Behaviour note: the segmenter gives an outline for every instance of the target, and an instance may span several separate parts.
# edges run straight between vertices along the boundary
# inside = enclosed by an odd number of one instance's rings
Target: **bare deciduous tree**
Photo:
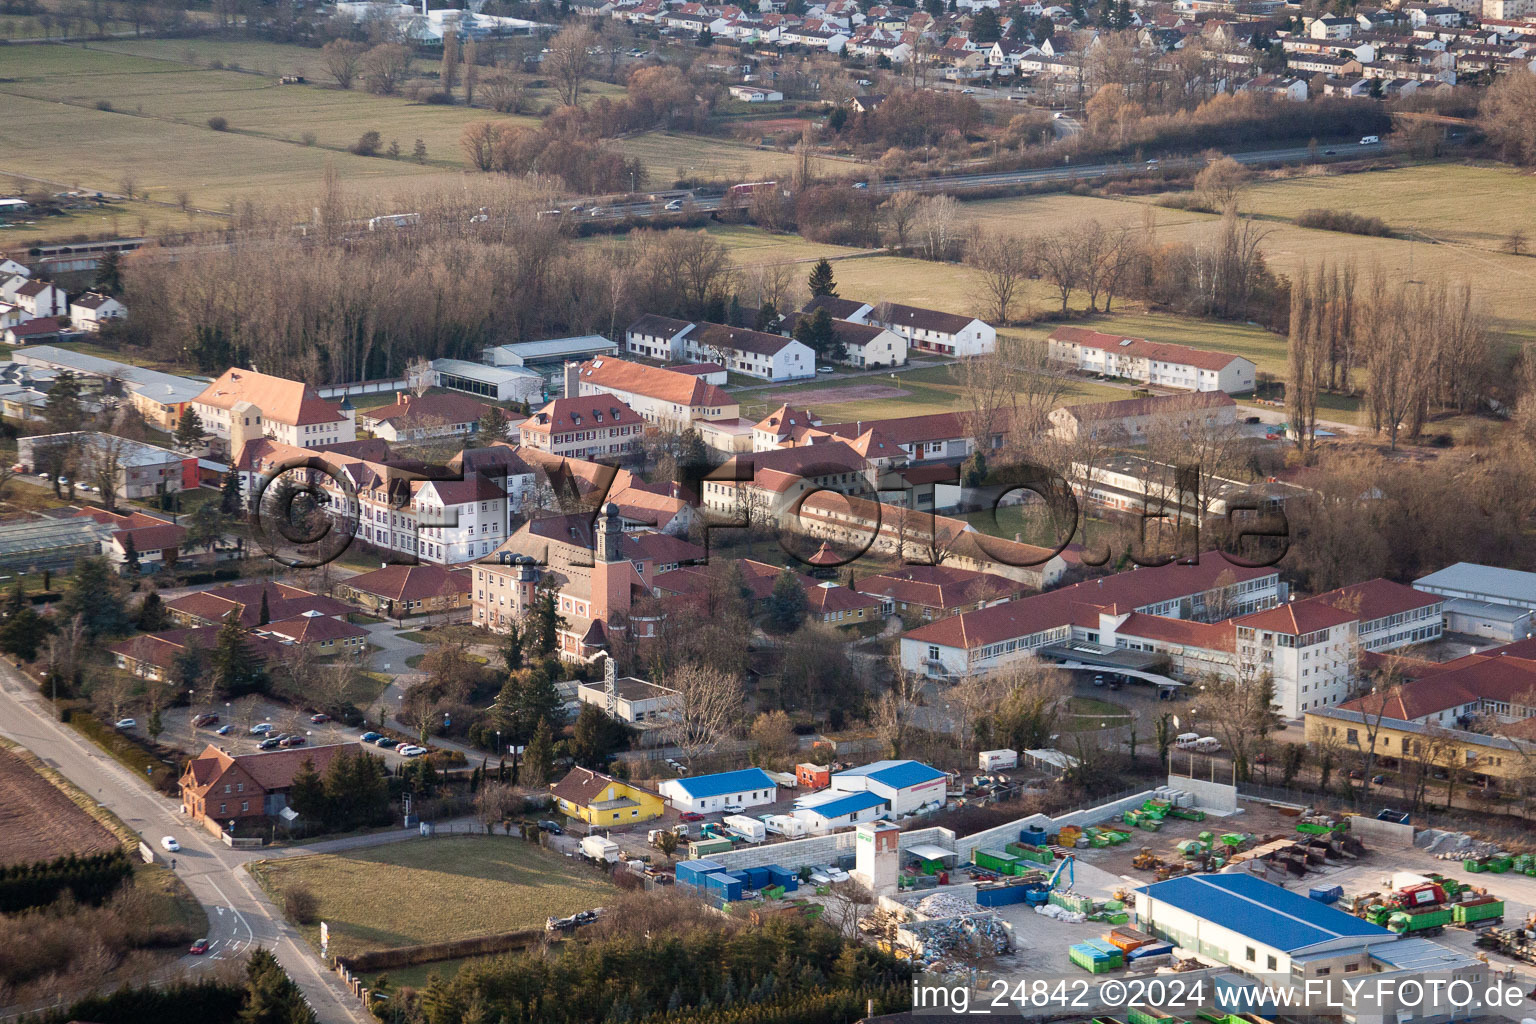
[[[578,103],[583,81],[588,75],[591,65],[590,50],[596,45],[596,36],[589,28],[572,26],[562,30],[551,39],[542,67],[553,79],[561,104],[572,107]]]
[[[682,752],[685,762],[690,764],[698,757],[713,750],[720,741],[729,736],[742,712],[742,688],[738,679],[713,667],[691,661],[680,666],[668,675],[666,683],[679,692],[679,706],[666,730],[667,739]]]
[[[322,48],[322,58],[328,74],[334,79],[339,87],[345,90],[350,89],[358,73],[361,60],[367,48],[364,44],[351,40],[337,39],[325,44]]]
[[[1000,232],[996,233],[977,230],[966,244],[966,261],[979,272],[979,294],[976,300],[983,317],[1001,326],[1010,322],[1018,294],[1032,267],[1030,252],[1024,242],[1016,236]]]

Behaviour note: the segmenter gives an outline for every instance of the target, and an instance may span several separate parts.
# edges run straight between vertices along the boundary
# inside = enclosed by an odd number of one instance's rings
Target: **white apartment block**
[[[1048,337],[1048,356],[1054,363],[1084,372],[1124,378],[1151,384],[1193,391],[1222,391],[1232,395],[1254,391],[1256,367],[1253,362],[1243,357],[1184,346],[1104,334],[1086,328],[1061,327]]]

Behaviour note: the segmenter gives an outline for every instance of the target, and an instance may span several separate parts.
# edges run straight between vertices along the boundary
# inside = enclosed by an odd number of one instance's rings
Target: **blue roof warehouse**
[[[684,812],[705,813],[774,803],[777,798],[777,785],[761,768],[751,768],[729,772],[663,781],[658,787],[659,792],[678,810]]]
[[[1275,988],[1340,979],[1405,980],[1431,977],[1469,980],[1480,996],[1487,981],[1487,966],[1476,959],[1426,939],[1404,937],[1292,891],[1244,873],[1183,876],[1136,889],[1135,900],[1139,928]],[[1446,1021],[1469,1018],[1468,1008],[1400,1005],[1392,997],[1383,1002],[1353,1006],[1349,1012],[1356,1024]]]

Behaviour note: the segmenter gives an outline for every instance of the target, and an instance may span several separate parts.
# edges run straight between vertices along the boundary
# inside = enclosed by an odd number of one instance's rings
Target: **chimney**
[[[402,394],[400,401],[403,407],[408,408],[411,403],[413,396],[409,391]]]
[[[579,376],[581,363],[574,361],[564,363],[564,393],[567,398],[577,397],[579,393]]]

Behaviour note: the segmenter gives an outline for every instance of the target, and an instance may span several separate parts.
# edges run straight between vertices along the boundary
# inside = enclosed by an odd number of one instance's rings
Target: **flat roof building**
[[[1536,573],[1463,562],[1458,562],[1448,567],[1420,578],[1414,584],[1416,589],[1450,598],[1462,598],[1536,611]]]

